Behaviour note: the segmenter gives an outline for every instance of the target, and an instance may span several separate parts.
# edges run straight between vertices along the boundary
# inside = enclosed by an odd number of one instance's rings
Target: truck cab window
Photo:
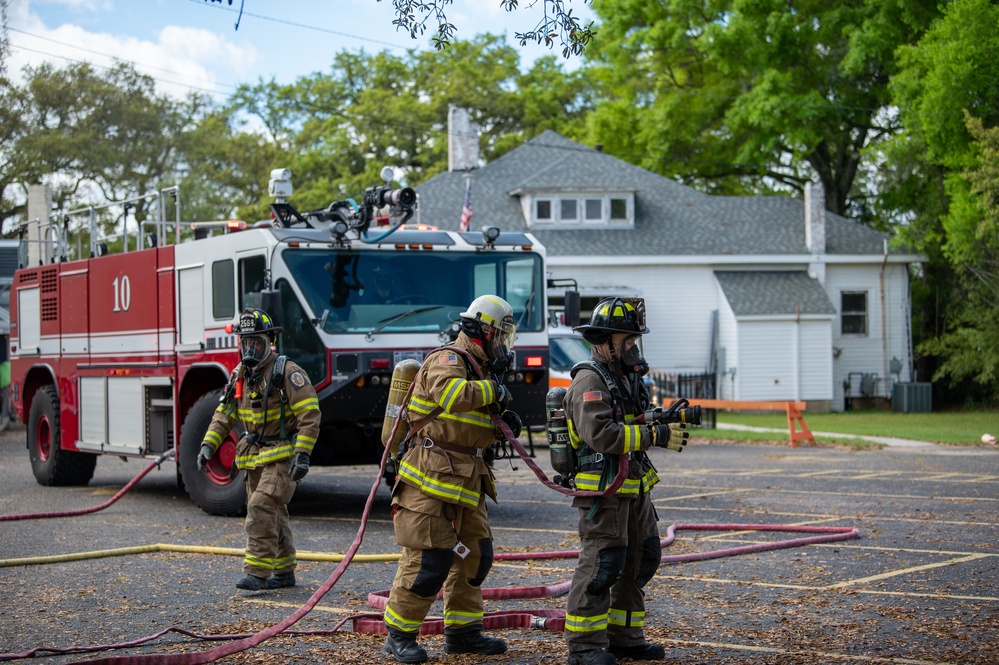
[[[240,305],[241,309],[248,308],[259,308],[261,304],[261,293],[264,289],[266,273],[266,258],[262,255],[257,255],[239,259],[239,283]]]
[[[212,262],[212,304],[213,316],[215,320],[230,319],[235,316],[234,264],[232,260],[224,260]]]
[[[309,318],[302,307],[295,293],[286,280],[282,279],[278,281],[282,304],[280,319],[283,331],[280,337],[279,352],[295,360],[306,372],[313,385],[321,384],[326,378],[326,352],[322,342]]]

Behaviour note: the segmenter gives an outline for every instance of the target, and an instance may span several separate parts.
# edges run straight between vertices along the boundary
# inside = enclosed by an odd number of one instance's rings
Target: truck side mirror
[[[574,327],[579,325],[581,302],[580,292],[572,290],[566,290],[564,294],[564,324],[570,327]]]

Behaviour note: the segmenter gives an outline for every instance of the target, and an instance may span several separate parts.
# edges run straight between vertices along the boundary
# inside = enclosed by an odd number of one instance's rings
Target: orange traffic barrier
[[[698,405],[703,408],[722,409],[772,411],[786,411],[788,426],[791,447],[797,447],[797,441],[804,441],[812,445],[816,445],[815,438],[805,422],[802,413],[807,407],[807,403],[799,401],[759,401],[737,400],[697,399],[690,399],[690,405]]]

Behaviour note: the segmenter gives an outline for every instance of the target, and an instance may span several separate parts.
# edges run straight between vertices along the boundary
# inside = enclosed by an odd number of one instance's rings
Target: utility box
[[[911,413],[926,413],[932,411],[932,383],[905,383],[901,382],[894,384],[892,394],[892,408],[894,412]]]

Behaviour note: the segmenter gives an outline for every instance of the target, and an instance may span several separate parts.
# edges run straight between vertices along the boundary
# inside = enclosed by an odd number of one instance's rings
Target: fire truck
[[[237,338],[231,331],[243,307],[263,307],[283,326],[278,349],[306,370],[318,393],[322,414],[321,432],[311,459],[313,466],[378,463],[383,449],[380,437],[393,367],[405,359],[421,360],[428,351],[455,338],[460,313],[479,294],[498,294],[513,305],[518,330],[513,367],[503,377],[526,426],[543,426],[549,362],[544,248],[529,234],[488,227],[479,232],[443,231],[418,221],[418,197],[411,188],[393,188],[388,174],[383,184],[366,189],[360,205],[350,198],[310,212],[299,212],[287,201],[292,191],[289,171],[277,168],[270,176],[271,219],[253,224],[229,224],[242,230],[206,233],[211,225],[156,222],[156,233],[122,251],[106,253],[92,228],[90,257],[73,259],[59,250],[16,271],[11,296],[11,399],[25,427],[33,474],[42,485],[85,485],[92,479],[98,455],[154,460],[173,452],[179,482],[197,505],[210,514],[238,515],[246,508],[244,482],[232,464],[241,431],[232,431],[203,474],[196,469],[196,453],[231,372],[238,363]],[[59,235],[43,231],[36,242],[44,246]],[[179,228],[195,228],[197,238],[185,238]]]

